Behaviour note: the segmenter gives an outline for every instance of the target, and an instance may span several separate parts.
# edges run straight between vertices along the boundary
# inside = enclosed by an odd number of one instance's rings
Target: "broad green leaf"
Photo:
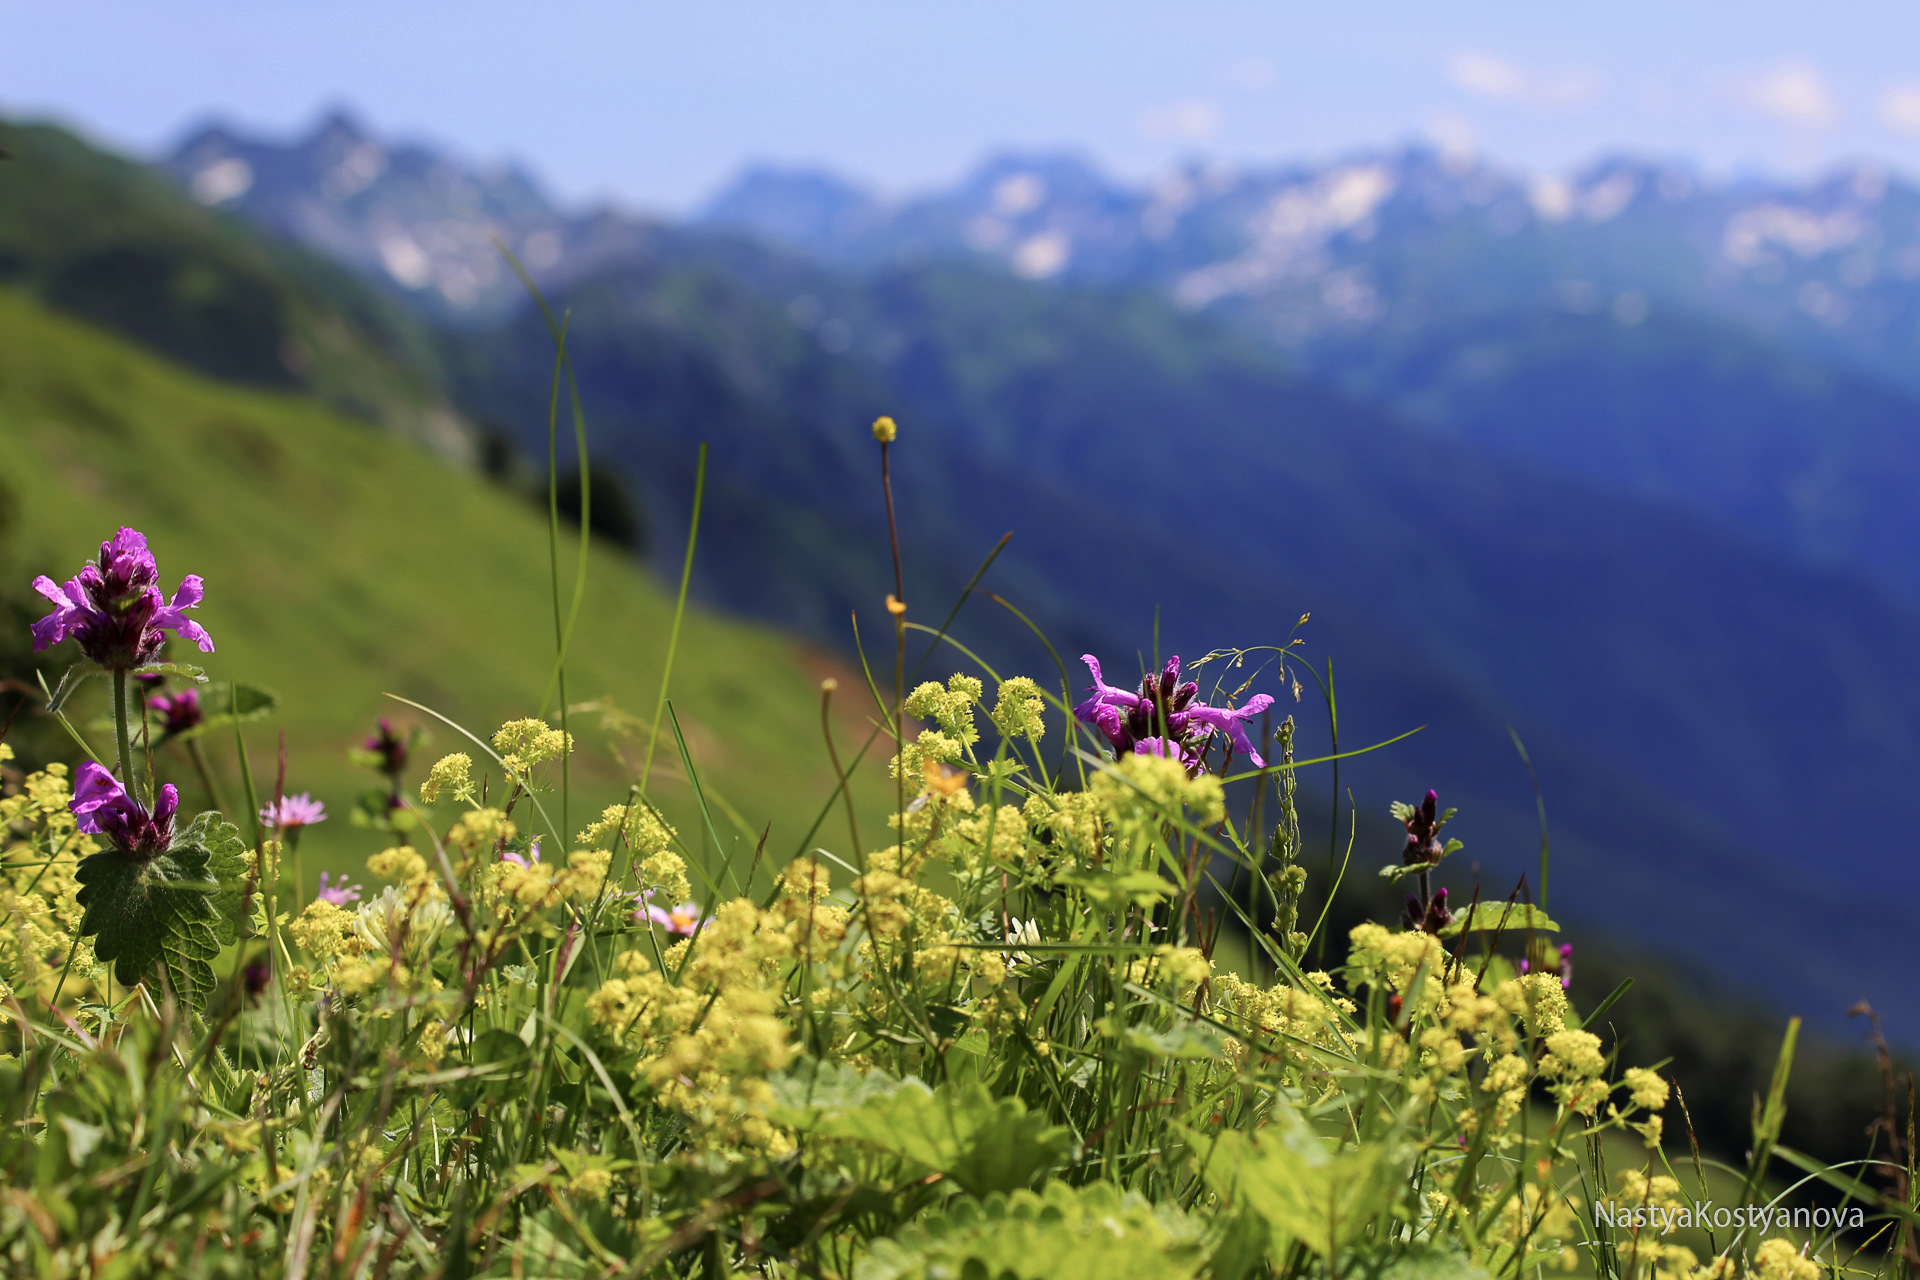
[[[1324,1258],[1332,1259],[1390,1209],[1406,1175],[1389,1144],[1373,1143],[1336,1154],[1325,1140],[1296,1118],[1283,1114],[1257,1141],[1235,1131],[1214,1139],[1205,1167],[1206,1180],[1216,1191],[1263,1217],[1273,1234],[1273,1257],[1280,1258],[1288,1240],[1296,1240]]]
[[[220,887],[209,872],[210,851],[199,845],[176,846],[145,861],[116,849],[83,858],[75,871],[81,886],[77,897],[83,911],[80,934],[94,937],[94,951],[100,960],[112,963],[117,980],[130,987],[147,978],[161,965],[175,996],[198,1010],[215,984],[211,963],[220,950],[213,897]]]
[[[820,1123],[820,1134],[847,1138],[946,1175],[964,1189],[976,1195],[1025,1187],[1035,1176],[1059,1162],[1071,1146],[1069,1131],[1028,1112],[1018,1097],[994,1098],[983,1085],[975,1084],[958,1091],[947,1085],[930,1094],[922,1088],[906,1088]]]
[[[919,1080],[901,1080],[882,1070],[863,1072],[850,1066],[805,1057],[782,1074],[768,1079],[778,1116],[785,1122],[800,1128],[810,1128],[824,1117],[830,1118],[854,1111],[877,1099],[888,1098],[905,1088],[930,1093]]]
[[[1122,1043],[1129,1050],[1146,1058],[1192,1060],[1218,1060],[1224,1058],[1224,1036],[1209,1024],[1194,1022],[1185,1023],[1164,1031],[1140,1024],[1127,1025],[1116,1018],[1102,1019],[1102,1030]]]
[[[279,710],[279,699],[275,692],[261,687],[241,682],[230,684],[223,682],[211,685],[202,693],[201,704],[205,711],[205,717],[200,724],[156,741],[186,741],[219,730],[231,729],[232,725],[268,718]]]
[[[1475,932],[1524,932],[1529,931],[1558,932],[1560,927],[1540,909],[1530,904],[1482,903],[1456,912],[1452,922],[1440,930],[1440,937],[1456,936],[1470,928]]]
[[[174,850],[197,847],[208,854],[207,871],[218,887],[212,898],[216,933],[223,946],[234,942],[240,937],[240,913],[252,864],[251,853],[237,827],[215,810],[200,813],[186,828],[177,831],[173,843]]]
[[[1387,1266],[1380,1274],[1380,1280],[1488,1280],[1488,1272],[1464,1254],[1435,1248],[1420,1248],[1403,1255]]]
[[[1098,870],[1076,870],[1064,874],[1055,880],[1060,886],[1076,889],[1093,905],[1103,910],[1118,910],[1135,905],[1149,907],[1176,891],[1176,886],[1153,871],[1134,871],[1116,875]]]
[[[854,1264],[853,1280],[931,1280],[935,1277],[988,1277],[1007,1280],[1191,1280],[1207,1261],[1198,1231],[1176,1207],[1154,1207],[1136,1193],[1123,1193],[1107,1182],[1076,1189],[1055,1181],[1041,1195],[1026,1191],[951,1204],[944,1212],[899,1233],[895,1238],[873,1241],[869,1254]]]

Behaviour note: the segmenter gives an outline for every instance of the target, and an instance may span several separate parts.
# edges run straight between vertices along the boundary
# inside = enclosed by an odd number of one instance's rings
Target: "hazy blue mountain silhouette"
[[[1661,170],[1603,169],[1555,194],[1412,151],[1382,174],[1359,162],[1250,177],[1193,170],[1185,187],[1130,194],[1081,164],[1003,160],[944,197],[891,205],[825,179],[762,174],[716,203],[717,222],[672,228],[622,214],[414,209],[409,237],[426,253],[436,219],[516,242],[552,230],[561,247],[540,278],[567,309],[598,455],[643,492],[657,555],[673,560],[698,440],[716,448],[698,583],[706,599],[843,642],[849,609],[870,620],[889,579],[867,421],[886,410],[904,423],[899,462],[914,614],[931,622],[1001,532],[1018,532],[990,583],[1048,630],[1065,656],[1098,650],[1120,669],[1150,657],[1157,611],[1163,651],[1286,640],[1305,611],[1309,655],[1335,658],[1347,746],[1430,724],[1413,742],[1348,763],[1339,779],[1365,813],[1434,784],[1459,803],[1484,892],[1503,896],[1536,856],[1531,794],[1506,732],[1515,725],[1539,761],[1556,825],[1555,914],[1666,950],[1704,972],[1742,977],[1809,1015],[1834,1018],[1855,999],[1920,1015],[1896,976],[1917,909],[1905,891],[1905,796],[1920,761],[1920,614],[1900,595],[1913,572],[1896,496],[1910,479],[1909,400],[1868,349],[1799,305],[1733,320],[1700,250],[1737,212],[1785,206],[1779,193],[1683,190]],[[533,444],[543,431],[550,359],[536,318],[492,294],[460,309],[432,273],[409,285],[379,255],[370,211],[349,260],[440,319],[455,401]],[[991,657],[1050,669],[1010,614],[976,599],[966,622]],[[1856,185],[1765,225],[1790,238],[1869,202]],[[1325,745],[1318,716],[1302,703],[1306,750]],[[1802,275],[1843,266],[1790,247]],[[1364,849],[1354,873],[1369,876],[1394,850]],[[1671,291],[1628,282],[1671,268]],[[1261,237],[1244,236],[1249,209],[1268,217]]]

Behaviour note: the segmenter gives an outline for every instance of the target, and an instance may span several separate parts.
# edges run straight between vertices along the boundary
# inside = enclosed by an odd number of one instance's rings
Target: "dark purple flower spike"
[[[203,601],[203,580],[197,575],[187,575],[170,601],[161,592],[156,562],[142,533],[122,527],[111,541],[102,544],[98,560],[87,564],[63,586],[43,574],[34,580],[33,587],[55,606],[54,611],[31,626],[36,653],[72,636],[86,657],[111,670],[125,670],[157,660],[170,630],[196,643],[203,652],[215,651],[208,632],[185,614]]]
[[[78,829],[84,833],[105,835],[118,849],[142,858],[150,858],[170,848],[174,832],[174,818],[178,808],[178,792],[172,784],[162,785],[151,813],[103,767],[89,760],[81,765],[76,775],[74,794],[68,805],[78,820]]]

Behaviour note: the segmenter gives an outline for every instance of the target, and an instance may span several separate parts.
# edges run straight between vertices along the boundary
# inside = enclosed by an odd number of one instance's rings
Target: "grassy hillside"
[[[470,449],[467,430],[443,403],[431,348],[416,321],[350,273],[298,247],[275,242],[239,220],[201,206],[174,184],[135,161],[105,152],[56,127],[0,123],[0,140],[14,155],[0,167],[0,281],[212,376],[258,386],[307,389],[354,416],[366,417],[456,456]]]
[[[37,571],[67,578],[120,522],[148,532],[170,589],[184,572],[204,575],[208,599],[199,614],[220,648],[205,662],[212,676],[257,682],[281,693],[293,791],[310,789],[341,814],[372,777],[350,766],[345,754],[381,714],[419,719],[380,694],[398,692],[484,731],[508,717],[532,714],[546,684],[554,647],[545,523],[525,503],[402,442],[293,395],[232,389],[180,371],[20,297],[0,290],[0,441],[11,508],[5,570],[22,585]],[[788,856],[832,786],[818,725],[818,683],[827,665],[769,631],[696,613],[685,621],[671,692],[703,773],[755,831],[773,822],[769,853]],[[674,602],[626,558],[596,549],[569,677],[570,701],[609,700],[629,713],[651,714]],[[625,776],[595,715],[583,715],[573,823],[624,793]],[[338,820],[314,829],[309,845],[321,865],[352,865],[373,837]],[[685,783],[667,783],[660,800],[696,840],[699,823]],[[272,728],[251,731],[255,770],[272,771]],[[426,754],[458,747],[444,729]],[[228,773],[230,753],[222,739],[210,744]],[[198,797],[182,760],[173,772]],[[661,753],[673,774],[670,738]],[[737,829],[717,817],[729,842]]]

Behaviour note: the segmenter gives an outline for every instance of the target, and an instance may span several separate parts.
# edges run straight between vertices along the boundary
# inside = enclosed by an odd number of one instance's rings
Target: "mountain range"
[[[431,336],[418,366],[463,417],[531,452],[543,449],[551,361],[541,327],[497,264],[495,240],[512,247],[565,310],[596,451],[638,494],[656,555],[677,559],[696,441],[715,448],[697,584],[704,599],[845,645],[850,609],[872,627],[890,578],[868,421],[890,411],[904,426],[895,456],[913,616],[933,622],[1002,531],[1016,536],[986,582],[1050,633],[1060,653],[1100,652],[1112,670],[1232,643],[1302,646],[1337,682],[1343,748],[1430,726],[1410,741],[1306,778],[1321,818],[1352,805],[1371,816],[1433,784],[1461,808],[1469,850],[1456,891],[1504,895],[1537,858],[1532,791],[1507,732],[1517,729],[1539,768],[1554,826],[1553,913],[1580,928],[1640,943],[1830,1025],[1862,996],[1920,1033],[1920,1002],[1900,976],[1919,909],[1906,891],[1904,797],[1920,763],[1920,533],[1901,499],[1915,477],[1916,391],[1902,375],[1913,193],[1862,170],[1814,188],[1705,185],[1677,170],[1619,161],[1555,185],[1416,150],[1266,173],[1195,167],[1137,192],[1068,159],[1001,158],[946,193],[889,203],[822,173],[753,171],[687,223],[558,206],[524,173],[387,143],[341,116],[292,144],[207,128],[161,165],[188,201],[339,263]],[[1045,673],[1053,663],[1012,616],[979,598],[959,628],[991,660]],[[1324,712],[1288,698],[1309,752],[1328,746]],[[1352,874],[1367,876],[1395,850],[1367,848]]]

